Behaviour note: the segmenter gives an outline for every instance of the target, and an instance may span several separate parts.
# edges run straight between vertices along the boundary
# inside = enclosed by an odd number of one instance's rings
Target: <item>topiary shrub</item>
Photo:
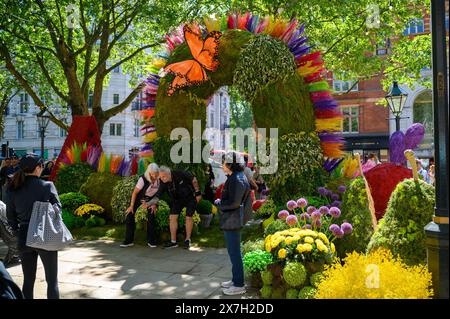
[[[272,286],[268,285],[264,285],[260,290],[260,292],[261,298],[266,299],[267,299],[271,298],[272,294]]]
[[[399,256],[407,265],[426,264],[426,238],[424,227],[431,221],[434,212],[435,198],[434,187],[421,180],[416,182],[412,179],[407,179],[397,185],[389,201],[385,216],[381,219],[377,229],[373,235],[367,248],[367,252],[371,252],[381,247],[388,248],[395,256]]]
[[[212,212],[213,206],[211,202],[203,199],[201,200],[200,200],[196,207],[196,210],[198,214],[203,215],[210,215]]]
[[[273,200],[271,199],[267,199],[262,205],[254,214],[254,219],[265,219],[269,217],[274,213],[277,213],[276,208],[276,206]]]
[[[85,226],[89,228],[100,226],[106,225],[104,224],[106,223],[105,219],[102,218],[97,216],[92,215],[92,216],[85,220]]]
[[[318,272],[313,274],[310,276],[310,282],[312,287],[317,288],[321,281],[322,281],[323,277],[323,273],[322,272]]]
[[[64,223],[69,230],[82,227],[85,225],[85,222],[83,218],[82,217],[73,215],[73,213],[72,213],[66,209],[63,209],[62,212],[62,218]]]
[[[301,287],[305,282],[307,278],[307,271],[305,267],[302,263],[298,262],[293,262],[291,261],[286,263],[286,265],[283,269],[282,275],[285,282],[291,287]]]
[[[244,269],[249,273],[258,273],[266,269],[267,265],[273,263],[273,259],[271,254],[259,249],[256,250],[245,254],[243,260]]]
[[[264,239],[259,239],[254,241],[250,240],[247,241],[241,245],[241,249],[242,255],[246,255],[245,254],[259,249],[260,250],[264,250]]]
[[[81,186],[86,182],[88,178],[94,171],[90,165],[86,163],[79,163],[75,164],[69,165],[63,167],[58,170],[55,182],[55,186],[59,194],[62,194],[72,192],[78,192]]]
[[[326,177],[326,173],[323,168],[323,155],[320,146],[320,140],[315,132],[306,133],[307,132],[293,133],[281,136],[278,142],[278,169],[276,174],[263,175],[270,189],[270,197],[277,203],[284,203],[291,199],[292,194],[315,194],[318,187],[322,185]]]
[[[296,299],[298,298],[298,294],[299,294],[298,290],[291,288],[287,290],[286,295],[286,299]]]
[[[89,198],[85,195],[82,194],[78,192],[71,192],[67,193],[64,193],[59,196],[62,207],[62,209],[73,214],[76,209],[81,206],[85,204],[89,203]]]
[[[133,176],[125,177],[118,181],[113,190],[113,195],[111,199],[112,218],[115,223],[124,223],[126,218],[126,210],[129,206],[131,199],[131,197],[139,177],[137,174]]]
[[[161,200],[158,204],[157,211],[155,218],[156,222],[156,228],[158,232],[167,231],[169,228],[169,220],[170,208],[166,201]]]
[[[309,286],[305,286],[307,287],[302,288],[299,293],[298,295],[298,299],[314,299],[317,291],[316,288]]]
[[[276,233],[276,232],[288,229],[289,227],[285,221],[283,220],[278,219],[268,225],[264,232],[264,236],[266,237],[269,235]]]
[[[261,278],[264,285],[270,285],[272,284],[273,276],[272,272],[269,270],[264,270],[262,271],[261,272]]]
[[[345,257],[346,253],[354,251],[361,252],[365,251],[372,235],[374,231],[373,228],[371,214],[369,210],[366,190],[364,180],[360,177],[353,180],[345,192],[341,208],[341,216],[338,221],[340,225],[345,221],[349,222],[353,228],[352,234],[343,238],[336,242],[336,247],[337,255],[342,258]]]
[[[107,173],[92,173],[89,177],[85,183],[81,186],[80,191],[91,199],[91,202],[97,204],[105,209],[105,216],[106,220],[112,220],[112,215],[111,200],[113,196],[113,192],[116,185],[121,179],[121,177]]]

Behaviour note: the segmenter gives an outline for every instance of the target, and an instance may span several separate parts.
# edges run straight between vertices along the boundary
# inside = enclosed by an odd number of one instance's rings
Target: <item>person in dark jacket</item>
[[[227,249],[232,266],[232,281],[227,281],[222,283],[223,293],[227,295],[236,295],[246,293],[244,282],[244,273],[242,257],[240,247],[242,224],[248,222],[248,212],[251,212],[250,185],[243,171],[244,167],[238,154],[234,152],[228,152],[223,159],[223,170],[228,177],[223,188],[221,199],[216,201],[216,203],[221,211],[220,217],[221,219],[221,228],[224,232]],[[223,221],[225,220],[229,221],[234,218],[233,227]],[[241,223],[241,210],[244,210],[244,219]]]
[[[5,268],[15,264],[20,263],[19,255],[17,249],[17,239],[12,229],[9,225],[6,215],[6,206],[4,202],[0,201],[0,237],[8,247],[7,253],[3,261]]]
[[[37,258],[40,257],[43,264],[47,283],[47,297],[50,299],[59,299],[59,293],[57,275],[58,268],[57,264],[58,255],[57,251],[49,251],[33,248],[26,246],[26,241],[28,226],[31,216],[34,202],[38,201],[61,205],[54,183],[41,180],[40,177],[44,167],[42,158],[35,154],[26,154],[20,160],[19,165],[20,169],[14,174],[12,181],[7,193],[7,216],[8,222],[13,230],[17,232],[18,248],[21,260],[24,279],[23,284],[23,293],[26,299],[33,299],[33,293],[37,267]]]
[[[192,217],[198,203],[202,197],[197,179],[190,172],[178,170],[172,170],[165,166],[161,166],[159,175],[161,182],[158,191],[155,196],[156,198],[160,199],[164,192],[168,192],[170,199],[170,228],[171,240],[164,245],[164,248],[173,248],[178,246],[176,238],[178,223],[178,217],[184,208],[186,208],[186,219],[185,223],[186,231],[186,235],[184,243],[184,249],[190,249],[191,236],[193,227],[193,221]],[[156,209],[156,204],[153,204],[153,209]],[[145,203],[142,207],[146,207]]]
[[[132,195],[130,205],[126,212],[126,228],[125,241],[119,246],[124,248],[129,247],[134,245],[134,236],[136,227],[135,216],[136,211],[141,205],[143,200],[149,201],[153,199],[159,188],[159,166],[155,163],[151,163],[147,168],[145,173],[139,178]],[[156,208],[147,207],[147,242],[149,247],[153,248],[157,247],[156,244],[155,225],[156,221],[155,217],[156,213]]]
[[[15,282],[14,282],[9,274],[6,269],[3,263],[0,260],[0,299],[24,299],[24,297],[20,289]]]
[[[212,166],[211,164],[208,164],[206,174],[208,178],[208,179],[205,185],[203,195],[203,199],[204,199],[211,202],[212,204],[214,201],[214,192],[213,187],[214,189],[214,183],[215,177]]]

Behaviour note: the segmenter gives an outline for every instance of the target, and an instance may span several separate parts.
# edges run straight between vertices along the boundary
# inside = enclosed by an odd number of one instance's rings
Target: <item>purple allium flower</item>
[[[290,226],[296,225],[298,222],[297,216],[295,214],[287,216],[286,221],[286,223]]]
[[[321,218],[321,213],[318,211],[314,211],[311,215],[311,217],[313,221],[318,220]]]
[[[339,229],[341,228],[336,224],[331,224],[329,227],[329,229],[333,234]]]
[[[309,206],[307,209],[307,212],[310,216],[314,211],[318,210],[313,206]]]
[[[326,195],[328,191],[325,187],[319,187],[318,189],[318,193],[323,196],[327,196]]]
[[[339,200],[340,197],[339,194],[334,193],[331,195],[331,199],[334,201]]]
[[[322,225],[322,221],[321,223],[320,219],[316,220],[313,221],[313,226],[316,228],[320,228]]]
[[[297,206],[301,208],[303,208],[307,206],[308,204],[307,200],[305,198],[301,198],[297,200]]]
[[[330,215],[334,218],[339,218],[341,214],[341,212],[339,208],[337,207],[331,207],[330,210]]]
[[[304,229],[311,229],[311,225],[310,224],[306,224],[301,228]]]
[[[283,210],[278,213],[278,218],[283,219],[283,220],[287,218],[289,216],[289,212],[285,210]]]
[[[304,213],[300,214],[300,220],[306,221],[307,220],[311,217],[310,216],[308,213]]]
[[[344,193],[346,190],[346,186],[344,185],[340,185],[338,188],[338,192],[340,193]]]
[[[291,200],[287,202],[287,207],[289,210],[293,210],[293,209],[297,208],[297,204],[296,201],[292,200]]]
[[[347,222],[345,222],[341,225],[341,229],[344,233],[345,234],[351,234],[353,229],[351,224]]]
[[[325,215],[329,214],[329,208],[326,206],[321,206],[319,209],[320,214]]]
[[[340,238],[344,237],[344,231],[340,228],[338,229],[334,232],[333,233],[333,234],[335,237]]]
[[[340,208],[340,207],[342,203],[342,201],[337,200],[335,201],[331,204],[332,208],[333,206],[336,207]]]
[[[331,197],[330,196],[334,193],[332,191],[327,189],[325,196]]]

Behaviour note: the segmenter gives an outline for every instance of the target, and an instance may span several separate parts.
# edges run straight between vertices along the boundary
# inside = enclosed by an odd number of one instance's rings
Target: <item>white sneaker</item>
[[[148,246],[152,248],[156,248],[157,246],[158,245],[153,245],[149,243],[148,242]]]
[[[228,288],[222,290],[225,295],[238,295],[246,293],[246,288],[244,287],[240,287],[230,286],[232,287]]]
[[[229,288],[233,286],[233,283],[231,279],[230,281],[226,281],[221,283],[221,287],[224,288]]]
[[[134,246],[134,243],[131,243],[127,244],[122,244],[119,246],[123,248],[130,247]]]

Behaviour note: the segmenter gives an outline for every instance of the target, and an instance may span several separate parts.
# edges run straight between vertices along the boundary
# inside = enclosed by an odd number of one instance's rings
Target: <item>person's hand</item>
[[[198,204],[202,198],[202,197],[203,196],[200,195],[196,196],[196,200]]]
[[[150,206],[151,211],[155,216],[156,214],[156,212],[157,208],[155,204]]]
[[[133,207],[131,206],[129,206],[126,211],[127,214],[132,213],[133,213]]]
[[[141,204],[142,202],[141,206],[145,209],[147,209],[149,206],[145,200],[141,200]]]
[[[215,205],[217,206],[221,204],[221,199],[216,199],[214,202]]]

